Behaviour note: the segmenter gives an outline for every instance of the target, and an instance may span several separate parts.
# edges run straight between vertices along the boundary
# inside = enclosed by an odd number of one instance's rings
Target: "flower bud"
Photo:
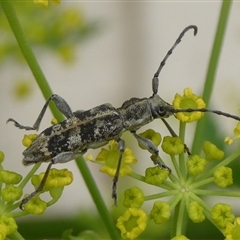
[[[29,213],[35,215],[39,215],[43,214],[47,207],[47,203],[41,200],[39,196],[37,196],[33,198],[28,202],[24,205],[24,210]]]
[[[169,172],[164,169],[162,169],[157,166],[155,167],[150,167],[145,170],[145,182],[146,182],[153,185],[158,185],[165,181],[168,177],[169,176]]]
[[[153,219],[156,224],[160,224],[166,221],[170,218],[171,212],[170,206],[167,202],[157,201],[158,202],[154,202],[154,205],[151,211],[150,215],[152,219]]]
[[[16,201],[20,199],[22,195],[22,188],[13,186],[11,185],[7,185],[6,188],[1,190],[1,195],[3,199],[7,202],[12,202]]]
[[[11,171],[4,170],[0,171],[0,181],[6,184],[17,184],[22,180],[22,176],[21,175],[16,173],[12,171]]]
[[[165,136],[162,143],[162,148],[164,152],[170,155],[180,155],[184,150],[184,145],[179,137],[173,137]]]
[[[130,189],[125,190],[124,194],[124,198],[123,205],[128,208],[130,207],[133,208],[140,208],[142,205],[144,201],[144,195],[143,191],[139,188],[135,186],[136,187],[134,187]]]
[[[213,176],[214,174],[214,181],[216,184],[217,185],[222,188],[225,188],[230,185],[233,184],[232,169],[228,167],[221,166],[219,167],[215,170]]]

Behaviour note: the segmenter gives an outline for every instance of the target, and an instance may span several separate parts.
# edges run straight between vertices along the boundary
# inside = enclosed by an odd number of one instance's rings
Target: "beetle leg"
[[[112,197],[114,200],[114,205],[117,205],[117,183],[119,178],[120,170],[121,166],[122,158],[125,148],[125,143],[123,139],[118,139],[118,147],[120,154],[117,167],[116,172],[113,179],[112,192]]]
[[[51,100],[55,103],[58,110],[68,118],[72,117],[73,115],[73,113],[70,107],[66,101],[62,98],[59,96],[55,94],[53,94],[46,102],[43,107],[36,121],[31,128],[31,126],[24,126],[20,124],[15,120],[11,118],[8,119],[7,122],[14,122],[14,125],[17,127],[21,129],[30,130],[34,130],[38,131],[40,124],[45,113],[48,105]]]
[[[131,131],[131,132],[135,138],[136,138],[138,142],[144,146],[149,152],[153,154],[153,156],[151,158],[154,164],[160,166],[158,167],[166,169],[170,172],[168,173],[171,173],[171,169],[165,165],[163,164],[158,160],[157,161],[157,157],[159,157],[159,151],[152,141],[151,141],[148,139],[142,137],[138,135],[137,134],[135,131]]]
[[[84,151],[76,152],[64,152],[59,154],[52,158],[51,162],[49,164],[39,185],[34,192],[33,192],[21,201],[20,208],[21,210],[25,210],[23,208],[26,203],[28,202],[40,192],[41,192],[45,184],[51,168],[53,164],[60,163],[65,163],[74,159],[78,157],[83,155],[86,151],[87,150],[82,150]]]

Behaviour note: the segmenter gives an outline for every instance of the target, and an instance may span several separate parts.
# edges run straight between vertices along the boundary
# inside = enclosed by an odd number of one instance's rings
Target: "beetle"
[[[43,162],[50,162],[40,184],[35,191],[26,197],[21,202],[20,207],[22,210],[26,203],[40,192],[43,188],[51,168],[53,164],[61,163],[65,163],[85,154],[88,149],[96,149],[106,144],[111,140],[117,140],[120,154],[115,175],[113,179],[112,191],[112,195],[115,205],[117,205],[117,185],[122,157],[125,147],[125,143],[121,136],[125,131],[130,131],[137,141],[147,149],[152,155],[151,159],[155,165],[165,169],[171,173],[171,169],[165,165],[158,161],[159,151],[152,141],[138,135],[136,131],[145,125],[151,122],[155,119],[161,119],[173,136],[177,136],[168,124],[165,119],[179,112],[193,112],[197,111],[204,112],[210,112],[232,118],[240,121],[239,117],[224,112],[202,108],[200,109],[176,109],[170,104],[166,102],[158,95],[159,75],[168,58],[172,53],[175,47],[180,43],[183,36],[188,30],[193,29],[195,36],[197,33],[197,27],[194,25],[190,25],[183,30],[169,51],[161,62],[159,67],[152,80],[152,86],[153,94],[148,98],[132,98],[124,102],[121,107],[117,108],[108,103],[93,108],[85,111],[79,111],[73,112],[67,102],[60,96],[53,94],[45,103],[36,121],[32,127],[19,124],[16,120],[9,118],[6,122],[13,122],[15,126],[21,129],[38,131],[40,124],[50,101],[53,101],[58,109],[66,118],[65,120],[44,130],[38,136],[32,143],[23,153],[23,164],[28,165]],[[185,145],[185,149],[190,156],[190,153]]]

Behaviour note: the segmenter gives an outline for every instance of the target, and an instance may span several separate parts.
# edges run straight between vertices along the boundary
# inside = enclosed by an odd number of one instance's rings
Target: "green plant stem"
[[[196,189],[192,191],[195,195],[210,196],[220,196],[231,197],[235,197],[239,198],[240,196],[240,192],[232,191],[234,192],[228,191],[230,190],[226,191],[216,191],[208,190],[200,189]]]
[[[186,170],[185,155],[185,151],[183,152],[179,155],[179,168],[181,173],[181,177],[180,181],[185,181],[186,179],[187,174]],[[181,139],[184,144],[185,142],[185,137],[186,127],[186,123],[180,121],[179,128],[179,136]],[[187,147],[185,144],[184,147]]]
[[[81,157],[80,157],[76,159],[76,162],[81,172],[83,178],[85,182],[88,186],[89,191],[101,216],[104,221],[105,224],[108,229],[109,234],[111,237],[111,239],[120,239],[119,235],[110,215],[102,198],[99,189],[98,189],[93,177],[86,164],[86,161]]]
[[[36,171],[37,171],[41,164],[42,163],[37,163],[37,165],[36,163],[28,173],[26,176],[21,182],[19,186],[20,187],[23,189],[28,182],[32,177]]]
[[[17,230],[15,233],[10,236],[12,237],[7,239],[16,240],[24,240],[24,239]]]
[[[209,63],[206,77],[205,81],[204,90],[202,96],[207,105],[209,103],[215,79],[215,77],[220,56],[223,41],[226,30],[227,21],[229,16],[231,4],[232,4],[232,0],[227,1],[223,0],[219,17],[217,28],[213,45],[210,59]],[[199,153],[201,148],[201,144],[203,141],[203,133],[205,129],[206,120],[207,119],[203,118],[197,122],[197,126],[195,132],[194,140],[192,148],[192,152],[195,154]]]
[[[180,202],[176,205],[174,214],[172,226],[171,235],[172,238],[179,235],[184,235],[186,231],[186,227],[187,225],[188,219],[186,216],[186,211],[184,198],[182,198]]]
[[[149,195],[144,197],[144,200],[147,201],[155,199],[158,199],[170,196],[175,196],[180,192],[177,190],[170,190],[172,191],[161,192],[161,193]],[[176,198],[173,199],[176,200]]]
[[[11,0],[0,0],[0,2],[10,25],[13,32],[15,36],[19,46],[33,74],[45,98],[46,99],[52,95],[52,92],[48,83],[42,71],[32,50],[27,40],[17,17]],[[86,164],[85,160],[82,158],[78,160],[77,165],[79,169],[82,174],[86,184],[92,196],[97,207],[108,232],[112,239],[119,239],[119,235],[108,211],[99,192],[95,182],[92,177],[89,169]],[[62,114],[53,106],[55,105],[50,104],[50,108],[55,118],[59,121],[63,119]]]

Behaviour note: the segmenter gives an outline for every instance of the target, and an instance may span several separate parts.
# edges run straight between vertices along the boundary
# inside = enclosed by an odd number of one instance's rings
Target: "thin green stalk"
[[[24,239],[17,230],[14,234],[12,234],[10,239],[13,240],[24,240]]]
[[[175,196],[180,192],[177,190],[172,190],[164,192],[163,192],[156,194],[149,195],[144,197],[144,200],[147,201],[155,199],[158,199],[170,196],[174,196],[174,199],[176,199]]]
[[[211,55],[209,63],[206,77],[205,81],[204,90],[202,96],[207,105],[209,103],[215,79],[215,77],[220,56],[223,41],[226,30],[227,23],[230,12],[230,8],[232,3],[232,0],[227,1],[223,0],[219,17],[218,24],[212,49]],[[192,152],[194,153],[198,153],[200,152],[201,144],[203,141],[203,133],[205,129],[206,120],[207,119],[203,118],[197,122],[197,126],[195,132],[194,140],[192,148]]]
[[[240,196],[240,192],[232,191],[226,190],[228,191],[216,191],[210,190],[200,189],[196,189],[192,191],[195,195],[210,196],[220,196],[231,197],[235,197],[239,198]]]
[[[0,0],[0,2],[10,25],[13,32],[15,36],[19,46],[33,74],[45,98],[46,99],[52,95],[52,92],[48,83],[42,71],[32,50],[27,40],[17,17],[11,0]],[[86,164],[85,160],[82,158],[78,160],[77,164],[81,173],[97,207],[108,232],[112,239],[119,239],[119,235],[114,224],[113,223],[110,215],[104,203],[100,193],[92,177],[89,169]],[[63,119],[62,114],[53,106],[55,105],[50,104],[50,108],[55,118],[59,121]]]
[[[186,209],[184,199],[183,197],[180,202],[179,201],[175,208],[174,216],[172,224],[171,237],[174,237],[180,235],[184,235],[186,232],[186,228],[188,220],[188,218],[186,215]]]
[[[184,178],[181,170],[182,170],[179,166],[176,160],[176,159],[175,155],[171,155],[171,159],[176,172],[178,177],[180,181],[180,182],[184,182]]]
[[[179,155],[179,168],[181,172],[182,176],[181,174],[181,180],[184,180],[185,181],[187,175],[186,168],[185,156],[185,152],[184,152]],[[186,123],[180,121],[179,128],[179,136],[181,139],[184,144],[185,142],[185,137],[186,127]]]
[[[88,187],[90,193],[98,210],[100,215],[103,220],[105,225],[108,230],[108,232],[111,237],[111,239],[120,239],[119,235],[110,215],[108,210],[107,209],[100,192],[89,169],[86,164],[86,161],[81,157],[76,158],[76,162],[78,166],[84,180]]]
[[[30,170],[26,176],[21,182],[19,186],[20,187],[23,189],[25,186],[27,184],[34,174],[38,169],[40,167],[41,163],[38,163],[34,165],[31,170]]]

